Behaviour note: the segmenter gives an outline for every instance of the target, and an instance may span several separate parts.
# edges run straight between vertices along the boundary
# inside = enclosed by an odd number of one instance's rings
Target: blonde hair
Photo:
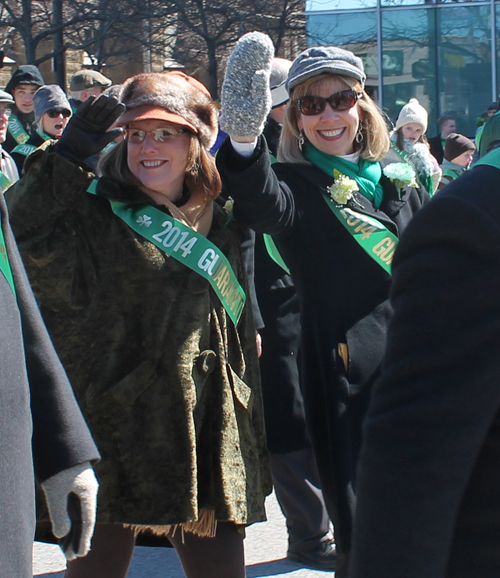
[[[214,157],[202,146],[197,135],[189,132],[190,140],[185,178],[185,183],[189,190],[194,190],[201,186],[207,201],[215,199],[220,193],[222,185],[220,176],[217,170]],[[123,184],[127,185],[142,186],[142,184],[130,171],[127,160],[127,141],[122,141],[101,157],[98,163],[97,172],[99,176],[104,176]]]
[[[295,104],[295,100],[310,93],[311,90],[330,80],[340,80],[354,90],[362,95],[357,101],[360,111],[360,121],[359,130],[363,137],[361,143],[353,142],[355,149],[360,150],[360,156],[365,159],[373,161],[380,161],[387,153],[390,146],[389,134],[387,124],[381,111],[378,106],[364,90],[359,82],[353,78],[334,74],[327,72],[306,80],[294,88],[290,96],[290,104],[286,111],[278,152],[278,160],[282,162],[288,162],[304,164],[309,164],[299,147],[299,134],[298,121],[300,114]]]

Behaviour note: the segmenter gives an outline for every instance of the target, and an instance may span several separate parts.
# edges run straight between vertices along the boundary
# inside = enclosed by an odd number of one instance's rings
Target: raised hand
[[[271,94],[269,81],[274,53],[274,49],[271,39],[265,34],[257,32],[251,32],[243,36],[237,43],[228,61],[222,91],[220,125],[222,130],[234,137],[255,137],[261,134],[272,104]]]
[[[109,129],[126,108],[116,98],[102,95],[97,98],[91,97],[82,104],[70,120],[63,133],[54,148],[55,152],[67,158],[71,161],[80,164],[87,158],[99,152],[110,142],[122,133],[123,129],[119,128]]]

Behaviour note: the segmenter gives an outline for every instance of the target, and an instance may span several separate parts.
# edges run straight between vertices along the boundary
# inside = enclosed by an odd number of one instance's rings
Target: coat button
[[[200,373],[207,375],[211,374],[214,370],[216,365],[217,356],[215,352],[211,350],[205,350],[199,355],[195,362],[196,367]]]
[[[187,286],[189,291],[193,294],[200,294],[206,291],[209,285],[209,281],[201,276],[197,273],[193,271],[189,275],[187,279]]]

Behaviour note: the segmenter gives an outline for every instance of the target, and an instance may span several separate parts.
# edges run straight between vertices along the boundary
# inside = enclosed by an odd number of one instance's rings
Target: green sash
[[[1,171],[0,172],[0,190],[2,193],[6,191],[11,185],[12,184],[6,175]]]
[[[326,192],[322,192],[325,200],[332,211],[342,224],[349,232],[357,242],[373,260],[379,264],[387,273],[391,274],[391,266],[394,253],[398,243],[398,238],[392,233],[380,222],[374,218],[361,214],[346,207],[337,205]]]
[[[268,254],[274,262],[282,268],[286,273],[290,275],[290,271],[283,259],[276,245],[274,240],[271,235],[267,234],[263,234],[263,238]]]
[[[285,263],[276,245],[274,240],[271,235],[267,234],[263,234],[263,238],[266,249],[268,254],[275,263],[283,269],[286,273],[290,275],[289,269]],[[271,165],[278,162],[275,156],[270,153]]]
[[[329,207],[342,224],[371,258],[381,266],[387,273],[391,274],[391,266],[394,253],[398,243],[398,238],[385,227],[382,223],[375,219],[365,215],[356,212],[346,207],[340,207],[332,200],[328,194],[322,193]],[[290,275],[290,272],[270,235],[263,235],[265,244],[270,257]]]
[[[8,125],[8,129],[18,144],[25,144],[29,138],[28,134],[25,130],[18,118],[13,114],[11,114]]]
[[[455,180],[458,176],[457,172],[451,169],[444,169],[442,175],[448,177],[452,180]]]
[[[2,228],[1,223],[1,217],[0,220],[0,270],[5,277],[11,288],[15,296],[16,292],[12,273],[9,261]]]
[[[25,156],[29,156],[31,153],[35,151],[37,147],[33,145],[25,144],[19,144],[10,152],[13,153],[18,153]]]
[[[237,325],[246,300],[246,295],[237,278],[228,260],[221,250],[206,238],[185,225],[178,220],[147,204],[131,206],[121,202],[109,200],[113,212],[125,222],[129,227],[152,243],[168,255],[183,263],[189,268],[208,280],[234,324]],[[88,188],[89,193],[96,194],[97,181],[95,179]]]

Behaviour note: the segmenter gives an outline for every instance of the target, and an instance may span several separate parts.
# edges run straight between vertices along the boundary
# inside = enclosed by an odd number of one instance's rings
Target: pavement
[[[302,567],[298,563],[286,560],[287,540],[287,535],[284,518],[279,508],[274,493],[266,500],[267,522],[255,524],[247,529],[247,536],[245,540],[246,578],[317,578],[334,577],[335,572],[314,570]],[[135,550],[133,559],[128,573],[127,578],[185,578],[174,550],[170,548],[154,548],[137,546]],[[34,556],[33,575],[39,578],[64,578],[65,560],[63,555],[58,546],[34,542]]]

